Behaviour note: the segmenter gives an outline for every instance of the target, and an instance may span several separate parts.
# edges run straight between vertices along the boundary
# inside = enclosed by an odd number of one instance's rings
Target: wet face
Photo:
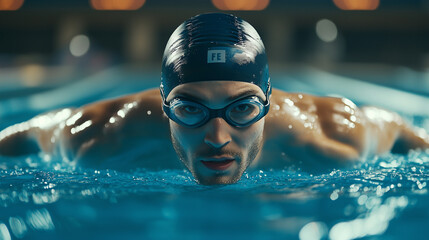
[[[243,173],[253,160],[257,158],[262,147],[263,139],[264,118],[246,127],[234,127],[230,125],[222,118],[214,118],[209,120],[206,124],[196,128],[190,128],[178,124],[170,119],[170,126],[172,142],[179,158],[189,170],[199,183],[208,185],[217,184],[228,184],[237,182],[241,177]],[[178,86],[171,91],[167,99],[167,102],[179,97],[191,99],[212,109],[220,109],[237,100],[250,96],[256,96],[265,101],[266,99],[261,89],[253,84],[244,82],[222,81],[207,81],[203,82],[188,83]]]

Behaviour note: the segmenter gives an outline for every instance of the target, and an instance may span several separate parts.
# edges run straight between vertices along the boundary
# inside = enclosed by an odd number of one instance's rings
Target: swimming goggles
[[[254,123],[259,120],[267,114],[269,110],[270,103],[268,99],[264,104],[258,96],[251,96],[245,98],[239,99],[229,104],[221,109],[213,109],[209,108],[204,105],[194,101],[183,98],[175,98],[169,103],[163,102],[163,110],[170,119],[181,125],[191,128],[196,128],[205,124],[213,118],[221,117],[229,124],[234,127],[246,127]]]

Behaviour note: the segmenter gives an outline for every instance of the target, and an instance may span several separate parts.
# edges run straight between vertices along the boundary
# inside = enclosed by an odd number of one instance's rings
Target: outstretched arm
[[[40,151],[36,140],[32,136],[33,128],[26,124],[20,123],[22,124],[17,124],[7,128],[0,132],[0,155],[10,156],[14,156],[34,153]]]
[[[405,154],[412,149],[429,149],[429,136],[424,129],[410,126],[396,113],[375,107],[362,107],[362,111],[367,120],[367,126],[369,131],[369,135],[375,147],[376,146],[373,153],[380,154],[391,151],[391,152]]]
[[[50,151],[52,147],[51,141],[53,129],[57,128],[58,124],[64,121],[71,116],[74,110],[69,108],[66,108],[39,115],[27,121],[13,125],[5,129],[0,132],[0,155],[13,156],[29,154],[38,152],[41,150],[46,151]]]
[[[343,114],[343,123],[350,120],[359,120],[353,123],[353,128],[346,131],[338,131],[341,127],[341,123],[332,121],[338,128],[325,128],[323,132],[315,140],[314,149],[326,158],[335,160],[340,163],[354,162],[354,161],[378,154],[383,154],[388,152],[406,154],[412,149],[429,149],[429,136],[424,129],[413,127],[409,125],[396,113],[375,107],[362,107],[361,109],[355,108],[356,112],[352,115]]]

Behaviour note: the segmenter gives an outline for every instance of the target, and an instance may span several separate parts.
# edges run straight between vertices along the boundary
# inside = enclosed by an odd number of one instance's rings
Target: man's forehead
[[[259,87],[254,84],[249,83],[245,82],[233,81],[202,81],[200,82],[196,82],[183,84],[176,87],[171,91],[167,99],[168,102],[177,97],[189,97],[202,102],[222,102],[231,101],[235,99],[247,96],[255,95],[265,100],[265,96],[263,92]]]

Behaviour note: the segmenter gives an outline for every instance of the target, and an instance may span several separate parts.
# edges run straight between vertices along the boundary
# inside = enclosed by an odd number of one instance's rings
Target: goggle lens
[[[227,110],[226,114],[227,118],[233,122],[237,125],[245,125],[251,122],[260,115],[263,110],[263,105],[256,102],[238,102],[235,104],[230,106]]]
[[[208,114],[205,110],[201,105],[186,101],[187,102],[180,102],[176,101],[174,105],[174,102],[171,107],[172,112],[177,119],[184,124],[190,126],[196,125],[198,124],[206,118]]]

